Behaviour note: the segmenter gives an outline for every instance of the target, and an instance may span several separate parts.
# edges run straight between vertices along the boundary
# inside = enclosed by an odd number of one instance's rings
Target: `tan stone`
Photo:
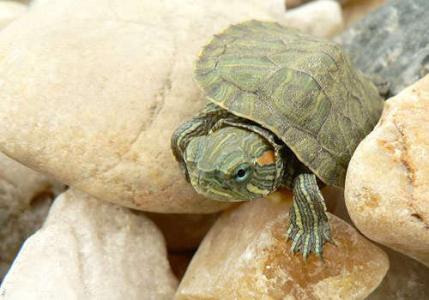
[[[185,213],[213,212],[225,208],[227,204],[207,200],[197,195],[185,180],[170,151],[170,138],[173,131],[181,122],[195,114],[205,102],[193,79],[193,63],[202,46],[208,42],[211,35],[234,23],[251,18],[272,19],[284,12],[283,1],[277,0],[258,1],[238,0],[206,1],[93,0],[64,0],[47,3],[48,7],[33,10],[0,33],[0,84],[2,88],[2,99],[0,103],[0,150],[33,168],[52,175],[59,180],[98,198],[140,209],[158,212]],[[281,6],[281,13],[272,11]]]
[[[21,245],[27,237],[39,228],[42,224],[47,214],[53,198],[57,194],[63,189],[63,185],[24,166],[0,153],[0,281],[9,268]]]
[[[383,114],[378,125],[358,147],[351,160],[347,174],[345,195],[347,208],[354,223],[364,235],[380,243],[414,258],[429,266],[429,117],[429,75],[422,79],[386,102]]]
[[[167,214],[145,213],[145,215],[151,219],[162,232],[166,240],[168,250],[172,252],[179,252],[195,250],[218,217],[218,214]]]
[[[0,288],[0,299],[172,299],[177,283],[169,267],[164,241],[160,232],[150,220],[125,208],[92,198],[80,192],[70,190],[56,199],[49,213],[48,219],[42,228],[27,240]]]
[[[277,203],[261,200],[244,204],[236,209],[225,212],[211,229],[195,255],[180,285],[175,298],[182,299],[363,299],[378,286],[387,271],[389,263],[383,251],[370,243],[349,225],[334,216],[330,216],[336,246],[329,244],[325,247],[325,262],[313,255],[305,262],[299,254],[293,255],[290,251],[291,243],[285,240],[290,203]]]
[[[0,29],[2,29],[5,27],[14,20],[21,16],[27,12],[27,6],[21,3],[20,3],[13,1],[0,1]]]
[[[316,36],[325,37],[331,37],[343,29],[342,9],[339,3],[333,0],[318,0],[287,11],[285,19],[285,24]]]

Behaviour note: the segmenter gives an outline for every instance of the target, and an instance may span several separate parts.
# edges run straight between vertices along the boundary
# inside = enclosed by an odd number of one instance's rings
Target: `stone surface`
[[[195,255],[178,289],[175,299],[269,299],[363,299],[378,286],[387,271],[389,263],[383,251],[370,243],[349,225],[334,216],[330,215],[336,247],[330,244],[326,246],[324,263],[315,256],[310,256],[305,264],[301,255],[292,255],[290,250],[291,243],[285,241],[290,203],[277,203],[261,200],[243,204],[239,208],[225,212],[211,229]]]
[[[285,13],[282,0],[257,1],[239,0],[227,0],[207,2],[194,0],[155,1],[143,0],[64,0],[47,3],[49,9],[43,7],[33,10],[3,31],[0,36],[0,84],[2,88],[2,100],[0,104],[0,150],[39,171],[50,174],[61,181],[98,198],[139,209],[157,212],[184,213],[214,212],[228,206],[223,203],[206,200],[196,194],[184,178],[170,151],[170,136],[179,123],[195,114],[206,103],[193,80],[193,63],[202,46],[208,42],[211,35],[232,23],[251,18],[273,19]]]
[[[380,285],[366,300],[382,300],[389,299],[400,300],[423,299],[429,299],[429,268],[406,256],[387,248],[385,250],[389,257],[390,267],[388,272]]]
[[[429,266],[429,125],[429,75],[428,75],[393,98],[387,100],[382,117],[373,132],[368,135],[358,147],[351,160],[347,174],[345,194],[347,208],[352,219],[361,232],[369,238],[414,258]]]
[[[343,27],[343,23],[341,7],[336,1],[330,0],[318,0],[287,11],[285,19],[285,24],[316,36],[325,37],[330,37],[341,31]]]
[[[374,292],[373,292],[365,299],[370,300],[378,300],[393,299],[397,300],[420,299],[429,299],[429,268],[406,256],[388,248],[381,246],[384,251],[388,254],[390,267],[386,275],[381,283]],[[337,216],[346,221],[352,225],[352,222],[345,206],[344,194],[341,189],[327,187],[322,192],[325,199],[334,200],[337,204],[333,212]]]
[[[350,52],[354,64],[367,74],[376,74],[391,82],[391,91],[394,96],[403,89],[429,73],[429,29],[429,0],[412,0],[406,1],[392,0],[387,3],[342,34],[339,40]]]
[[[0,299],[171,299],[177,285],[177,281],[172,274],[168,263],[164,240],[160,232],[150,220],[125,208],[92,198],[80,192],[70,190],[56,199],[49,213],[48,219],[42,228],[27,240],[0,288]]]
[[[204,215],[198,214],[167,214],[145,213],[145,215],[151,219],[162,232],[166,241],[167,247],[170,252],[179,252],[195,250],[198,246],[205,235],[216,220],[219,214],[208,214]]]
[[[49,178],[38,173],[14,161],[0,153],[0,282],[12,262],[24,240],[41,226],[47,214],[53,198],[57,194],[63,189],[62,185]]]
[[[11,22],[17,18],[21,16],[27,12],[27,6],[21,3],[20,3],[13,1],[0,1],[0,29],[2,29],[8,25]]]

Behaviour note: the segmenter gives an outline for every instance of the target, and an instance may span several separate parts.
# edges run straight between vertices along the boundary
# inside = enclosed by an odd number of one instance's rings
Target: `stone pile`
[[[276,193],[270,199],[279,199],[281,203],[262,200],[235,206],[209,200],[197,195],[185,180],[170,151],[170,135],[177,125],[196,113],[206,101],[193,80],[193,63],[202,46],[216,33],[231,24],[250,19],[273,20],[322,37],[330,37],[351,26],[338,40],[356,57],[354,63],[365,71],[365,63],[358,51],[363,32],[374,26],[371,20],[398,8],[398,1],[393,1],[356,26],[351,24],[384,1],[330,0],[294,1],[295,8],[285,11],[285,0],[154,1],[140,0],[35,0],[28,6],[16,2],[22,9],[14,14],[15,21],[7,26],[2,24],[0,5],[0,74],[0,151],[10,157],[0,156],[0,270],[4,272],[24,239],[42,225],[53,197],[67,185],[71,188],[57,197],[43,226],[27,239],[0,287],[0,299],[388,299],[423,299],[429,297],[429,250],[426,223],[429,211],[426,204],[429,176],[427,168],[429,120],[429,76],[414,84],[425,72],[416,77],[415,67],[406,70],[401,78],[391,83],[391,94],[401,93],[388,101],[381,122],[359,147],[351,162],[346,185],[346,209],[342,190],[324,189],[335,245],[327,244],[323,262],[313,255],[306,261],[290,252],[291,243],[285,237],[291,198],[288,192]],[[392,34],[387,41],[401,49],[400,54],[409,59],[416,49],[401,48],[398,35]],[[380,46],[376,53],[386,58],[393,54]],[[409,34],[411,29],[403,28],[396,31]],[[371,74],[384,76],[375,68]],[[360,233],[383,245],[378,246]],[[352,226],[348,211],[359,232]],[[397,22],[398,29],[407,25]],[[412,0],[419,5],[425,0]]]

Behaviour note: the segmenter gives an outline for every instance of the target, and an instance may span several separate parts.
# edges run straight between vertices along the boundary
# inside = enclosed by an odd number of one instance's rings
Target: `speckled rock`
[[[352,220],[363,234],[376,241],[414,258],[429,266],[429,125],[429,75],[428,75],[393,98],[387,100],[382,117],[373,132],[368,135],[358,147],[351,160],[347,174],[345,194],[347,207]]]
[[[27,237],[39,228],[44,221],[54,196],[63,190],[64,186],[47,177],[29,169],[0,153],[0,282],[9,268],[21,245]]]
[[[27,240],[6,277],[0,289],[0,299],[171,299],[177,284],[168,264],[164,240],[160,232],[150,220],[125,208],[92,198],[80,192],[69,190],[56,199],[49,213],[48,219],[42,228]]]
[[[272,19],[284,13],[283,1],[277,0],[258,1],[238,0],[227,0],[206,2],[194,0],[151,1],[147,0],[63,0],[45,3],[50,6],[34,9],[3,31],[0,36],[0,84],[2,88],[2,100],[0,104],[0,150],[34,168],[95,197],[139,209],[157,212],[184,213],[214,212],[226,207],[224,203],[206,200],[196,194],[184,178],[170,150],[170,137],[175,128],[198,111],[206,103],[193,79],[193,62],[201,48],[213,34],[233,23],[250,18]]]
[[[198,246],[203,238],[217,219],[218,214],[167,214],[145,213],[145,215],[151,219],[162,232],[166,240],[167,247],[170,252],[182,252],[195,250]]]
[[[325,37],[330,37],[341,31],[343,27],[343,23],[341,7],[336,1],[330,0],[318,0],[287,11],[285,19],[285,24],[287,25],[316,36]]]
[[[325,263],[315,256],[311,256],[304,264],[302,256],[290,252],[291,243],[285,240],[290,203],[277,203],[261,200],[243,204],[239,208],[225,212],[211,229],[195,255],[179,287],[175,299],[330,299],[363,299],[375,289],[384,277],[389,265],[387,257],[383,252],[364,238],[352,227],[331,214],[330,217],[336,246],[328,244],[325,249]]]
[[[13,1],[0,1],[0,30],[7,26],[10,23],[17,18],[21,16],[27,12],[27,6],[24,4]]]
[[[357,23],[341,35],[339,40],[349,52],[354,64],[367,74],[376,74],[390,82],[392,95],[396,95],[402,90],[424,76],[429,73],[429,1],[425,0],[391,0],[375,11],[367,15],[362,21]]]

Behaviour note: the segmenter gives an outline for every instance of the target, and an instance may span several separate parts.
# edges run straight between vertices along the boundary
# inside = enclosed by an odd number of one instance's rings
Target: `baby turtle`
[[[325,241],[332,241],[325,203],[319,189],[322,185],[343,186],[348,163],[357,145],[373,128],[381,115],[383,102],[375,85],[359,71],[354,69],[341,47],[335,43],[304,34],[271,22],[250,21],[231,26],[212,40],[203,50],[196,64],[195,77],[207,97],[208,104],[198,115],[181,125],[173,134],[171,143],[173,152],[185,172],[186,176],[196,191],[211,199],[222,201],[246,201],[263,197],[283,186],[293,191],[294,202],[290,212],[290,222],[287,234],[292,241],[292,251],[301,251],[305,259],[312,251],[321,257]]]

